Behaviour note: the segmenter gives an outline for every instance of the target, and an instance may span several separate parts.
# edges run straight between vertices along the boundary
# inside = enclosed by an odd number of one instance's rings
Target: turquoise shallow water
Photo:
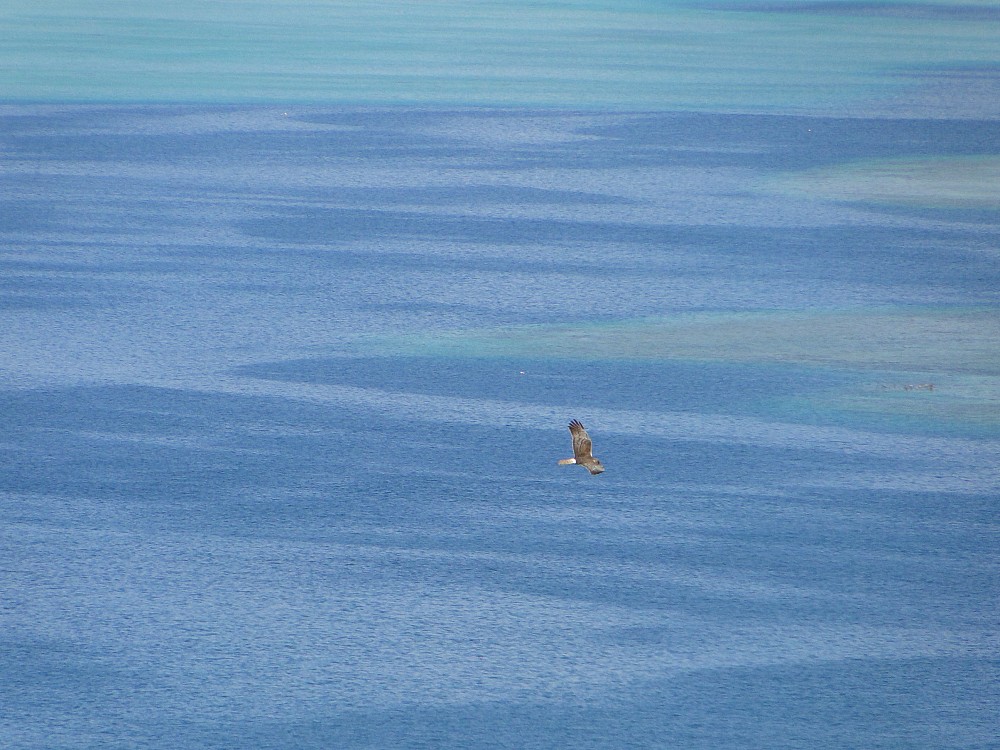
[[[109,2],[105,0],[36,3],[13,0],[0,7],[0,57],[5,63],[0,99],[36,101],[239,102],[466,105],[675,110],[886,113],[946,116],[997,116],[1000,16],[992,2],[584,2],[490,2],[483,0],[411,3],[341,2]]]
[[[1000,274],[996,11],[990,3],[251,3],[7,3],[0,7],[0,656],[0,746],[7,748],[622,748],[994,748],[997,743],[1000,397]],[[608,470],[598,478],[554,462],[569,453],[568,419],[584,420]]]

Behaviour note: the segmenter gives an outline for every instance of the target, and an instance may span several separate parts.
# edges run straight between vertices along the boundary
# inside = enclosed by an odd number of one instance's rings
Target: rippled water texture
[[[760,0],[672,2],[580,0],[562,3],[459,0],[413,3],[354,0],[338,2],[145,2],[8,0],[0,11],[0,51],[11,63],[0,82],[0,99],[36,101],[228,102],[468,105],[678,110],[855,112],[977,117],[1000,114],[997,51],[1000,15],[991,1],[775,2]]]
[[[972,159],[998,137],[996,123],[751,116],[345,108],[77,107],[16,105],[4,108],[0,397],[3,715],[0,736],[8,747],[452,747],[489,746],[989,747],[995,736],[998,269],[996,216],[978,201],[901,203],[816,189],[816,172],[922,152]],[[568,419],[583,419],[608,470],[598,478],[554,463],[569,452]]]
[[[861,2],[623,3],[111,3],[5,3],[0,10],[0,510],[0,748],[213,748],[994,748],[997,744],[1000,275],[996,11],[990,3]],[[584,421],[606,473],[556,464],[571,452],[568,420]]]

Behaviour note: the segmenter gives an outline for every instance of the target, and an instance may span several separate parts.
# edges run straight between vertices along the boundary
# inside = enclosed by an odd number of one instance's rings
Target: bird
[[[592,454],[592,441],[582,423],[574,418],[568,425],[572,437],[574,457],[557,461],[559,465],[579,464],[587,468],[592,475],[597,475],[604,472],[605,468],[601,461]]]

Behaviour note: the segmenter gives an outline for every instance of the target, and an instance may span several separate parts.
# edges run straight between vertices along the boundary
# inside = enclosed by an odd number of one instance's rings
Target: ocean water
[[[922,208],[905,201],[844,201],[780,186],[840,160],[893,159],[896,150],[967,160],[1000,135],[997,123],[699,115],[419,109],[21,106],[6,108],[2,342],[2,743],[9,748],[134,747],[995,747],[997,736],[998,265],[996,212],[978,205]],[[555,462],[569,453],[568,419],[583,419],[608,470],[599,478]],[[876,190],[876,167],[857,178]]]
[[[0,747],[18,750],[60,748],[996,748],[1000,743],[998,605],[1000,451],[1000,164],[994,8],[979,3],[510,4],[366,4],[243,4],[231,29],[234,4],[86,4],[6,5],[0,53],[15,72],[0,87]],[[599,476],[555,463],[571,453],[568,420],[583,420],[608,471]]]
[[[566,0],[429,0],[425,2],[213,0],[132,1],[100,0],[7,0],[0,9],[0,98],[6,101],[60,102],[317,103],[452,106],[560,107],[582,109],[843,113],[860,109],[903,116],[1000,117],[999,55],[1000,11],[992,0]]]

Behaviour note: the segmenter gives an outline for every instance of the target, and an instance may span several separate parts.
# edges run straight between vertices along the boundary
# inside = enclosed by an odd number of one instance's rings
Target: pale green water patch
[[[457,332],[429,337],[399,338],[389,346],[411,353],[469,356],[506,356],[656,360],[680,359],[737,362],[789,363],[841,368],[909,372],[962,372],[1000,376],[1000,312],[992,310],[908,310],[902,311],[695,313],[664,318],[613,322],[526,326],[502,330]]]
[[[932,381],[920,382],[916,379],[879,382],[803,399],[796,405],[797,399],[789,399],[785,405],[844,415],[853,423],[871,424],[908,429],[931,425],[939,430],[994,436],[1000,429],[1000,379],[995,376],[962,376],[937,373]]]
[[[784,175],[766,183],[767,187],[786,194],[842,201],[857,201],[917,207],[1000,210],[1000,156],[986,155],[971,157],[939,157],[868,160]]]
[[[873,310],[821,312],[695,313],[664,318],[613,322],[526,326],[500,330],[455,332],[430,336],[381,338],[374,346],[383,353],[433,356],[600,360],[681,361],[726,364],[805,366],[855,374],[842,386],[826,392],[792,393],[773,406],[778,413],[797,419],[855,420],[868,423],[916,422],[989,432],[1000,427],[1000,311],[988,309],[951,310],[933,309],[881,309]]]

